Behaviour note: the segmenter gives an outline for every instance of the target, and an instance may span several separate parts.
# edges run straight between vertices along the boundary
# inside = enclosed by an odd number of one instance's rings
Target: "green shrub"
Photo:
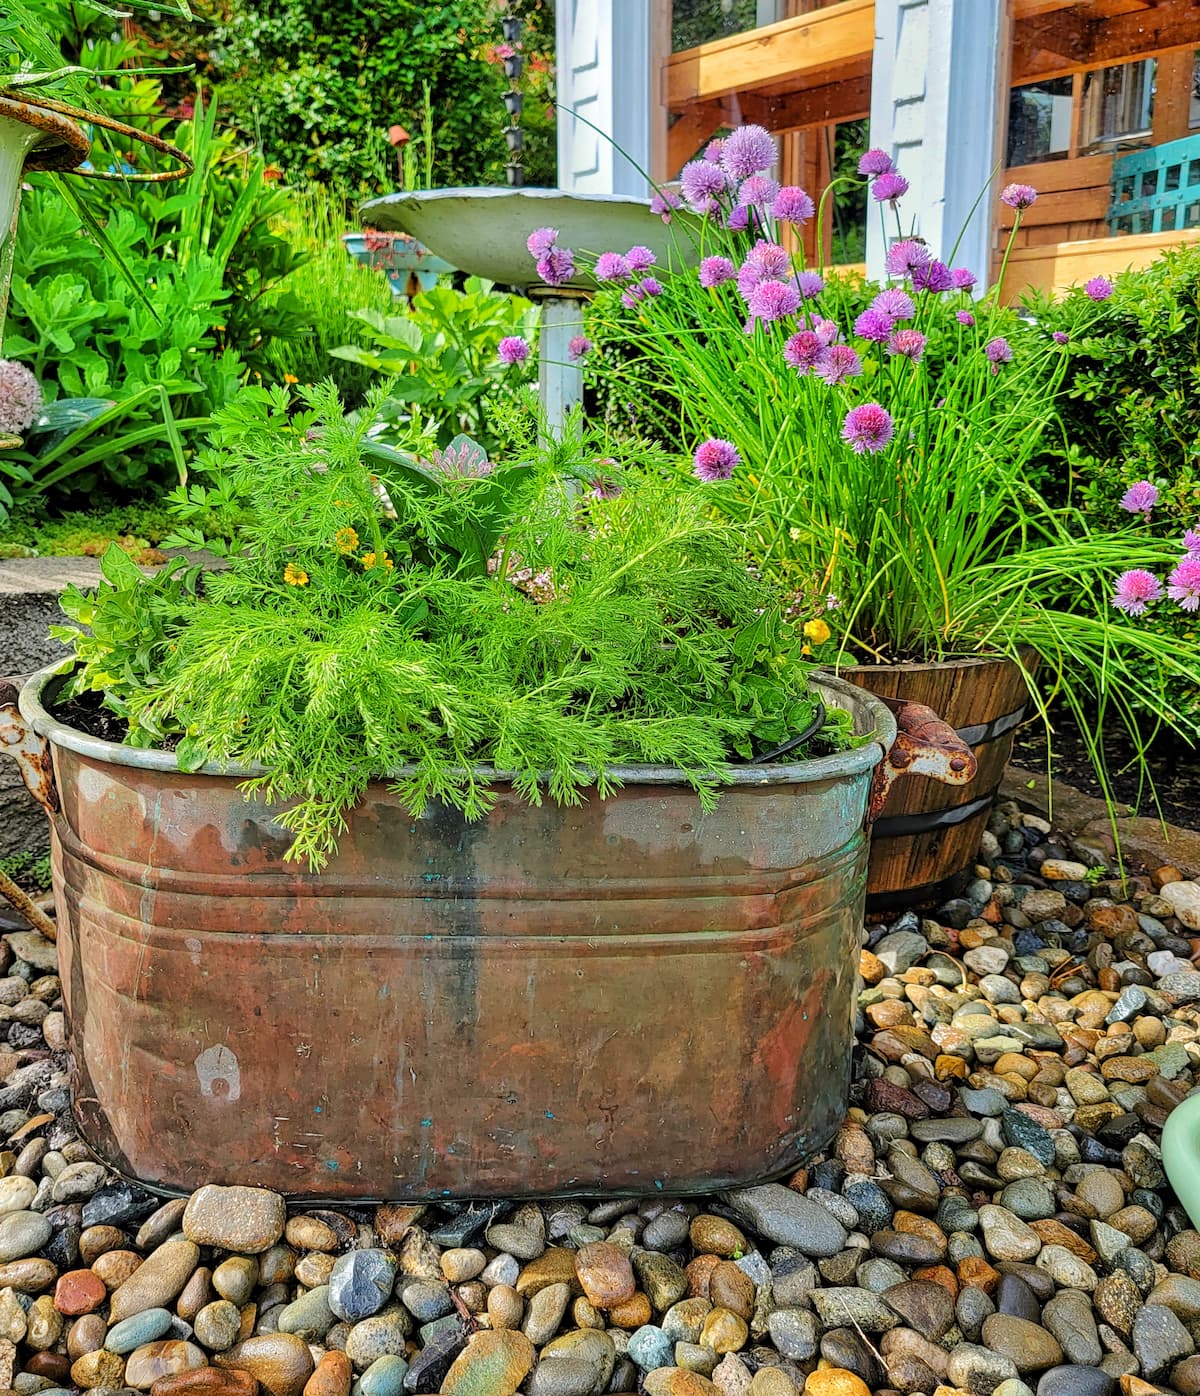
[[[424,84],[430,87],[435,122],[436,182],[442,185],[503,183],[507,152],[501,129],[507,120],[501,96],[508,84],[498,63],[487,61],[500,34],[495,0],[460,0],[452,5],[429,5],[420,0],[380,0],[377,4],[348,6],[332,0],[227,0],[209,54],[221,75],[224,95],[241,126],[293,180],[332,180],[350,187],[377,190],[395,186],[395,157],[387,141],[387,129],[397,122],[416,132]],[[553,183],[553,143],[543,101],[530,101],[525,160],[529,182]],[[525,7],[531,75],[545,74],[547,66],[541,55],[551,23],[547,6],[537,3]]]
[[[1049,449],[1037,464],[1044,489],[1058,501],[1073,500],[1100,527],[1125,528],[1132,521],[1119,502],[1130,485],[1144,479],[1159,489],[1158,503],[1140,526],[1148,536],[1177,544],[1184,531],[1200,524],[1200,244],[1171,249],[1149,267],[1116,276],[1111,297],[1097,305],[1079,288],[1058,302],[1031,296],[1029,305],[1045,328],[1067,334],[1068,369],[1059,401],[1059,421],[1044,443]],[[1174,607],[1157,607],[1154,625],[1183,641],[1200,642],[1200,617]],[[1169,691],[1183,722],[1200,734],[1200,694],[1192,684],[1175,682]]]

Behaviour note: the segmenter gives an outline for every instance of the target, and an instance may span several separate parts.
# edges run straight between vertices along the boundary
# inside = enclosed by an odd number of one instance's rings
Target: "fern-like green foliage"
[[[747,560],[738,528],[713,516],[704,487],[688,488],[647,450],[626,474],[578,421],[545,449],[527,440],[496,466],[466,437],[428,459],[371,442],[366,421],[347,420],[331,384],[310,391],[310,410],[289,417],[287,395],[253,390],[222,418],[219,453],[208,466],[225,474],[253,520],[229,570],[208,575],[201,596],[181,594],[159,674],[121,697],[124,711],[138,732],[181,733],[180,764],[261,765],[245,787],[288,806],[281,819],[296,835],[290,854],[320,867],[371,777],[387,776],[411,812],[440,799],[477,818],[490,808],[492,766],[531,801],[579,802],[586,787],[607,796],[619,782],[613,768],[627,762],[671,765],[710,803],[730,760],[752,758],[810,726],[819,709],[796,636]],[[826,747],[851,742],[845,714],[834,714],[817,739]]]

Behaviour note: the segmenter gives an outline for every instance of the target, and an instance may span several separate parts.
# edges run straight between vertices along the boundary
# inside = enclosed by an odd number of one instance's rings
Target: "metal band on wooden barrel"
[[[1017,727],[1025,719],[1028,704],[1024,704],[1018,709],[994,719],[987,723],[975,725],[957,730],[960,737],[969,745],[973,747],[985,744],[994,740]]]

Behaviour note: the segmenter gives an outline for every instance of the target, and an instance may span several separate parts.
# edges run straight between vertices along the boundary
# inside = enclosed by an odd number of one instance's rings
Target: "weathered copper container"
[[[225,773],[180,774],[170,754],[123,748],[60,725],[42,703],[56,681],[45,670],[22,689],[19,714],[0,708],[0,735],[50,805],[58,937],[79,1127],[97,1155],[120,1170],[169,1191],[238,1180],[301,1196],[364,1199],[715,1189],[788,1170],[829,1138],[845,1111],[867,855],[867,811],[899,765],[945,760],[945,752],[908,743],[882,701],[831,676],[819,679],[827,702],[848,708],[871,742],[853,751],[799,764],[740,768],[711,813],[671,769],[627,768],[622,792],[575,808],[527,806],[498,776],[495,811],[476,824],[441,806],[414,820],[382,783],[371,787],[327,869],[315,876],[282,859],[291,837]],[[950,780],[968,780],[970,755],[953,757]]]

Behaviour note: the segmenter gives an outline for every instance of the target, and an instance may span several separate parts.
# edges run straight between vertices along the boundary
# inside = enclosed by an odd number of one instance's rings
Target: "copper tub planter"
[[[879,806],[898,767],[940,768],[956,784],[973,774],[971,756],[927,710],[892,712],[882,701],[831,676],[819,680],[826,702],[848,708],[873,741],[851,752],[790,765],[739,768],[711,813],[671,769],[627,768],[619,794],[572,809],[527,806],[498,778],[495,811],[474,825],[442,806],[414,820],[382,783],[371,787],[328,867],[315,876],[282,859],[289,840],[264,805],[243,799],[232,774],[180,774],[170,754],[124,748],[61,725],[42,706],[60,680],[43,670],[0,715],[0,749],[16,755],[51,816],[60,967],[74,1063],[74,1107],[83,1136],[103,1161],[163,1191],[189,1191],[206,1182],[249,1182],[301,1197],[376,1199],[710,1190],[787,1171],[829,1138],[845,1111],[866,868],[868,805]]]

